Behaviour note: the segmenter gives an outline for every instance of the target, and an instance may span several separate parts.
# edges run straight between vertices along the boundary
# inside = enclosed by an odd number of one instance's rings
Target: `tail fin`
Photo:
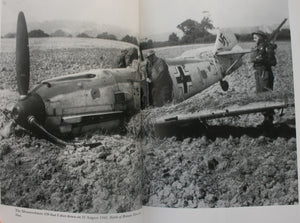
[[[219,30],[218,34],[216,39],[214,52],[215,54],[220,52],[229,51],[235,46],[238,44],[237,40],[235,36],[231,31],[227,30]]]
[[[220,30],[218,34],[217,33],[217,38],[215,43],[214,56],[215,54],[218,58],[222,68],[223,77],[224,76],[228,75],[237,69],[242,65],[242,58],[246,53],[250,53],[252,49],[244,49],[239,46],[236,37],[231,31],[227,30]]]

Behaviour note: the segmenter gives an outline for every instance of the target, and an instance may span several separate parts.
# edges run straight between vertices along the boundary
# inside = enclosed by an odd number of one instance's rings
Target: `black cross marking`
[[[187,86],[188,88],[187,84],[188,82],[192,82],[191,77],[190,75],[185,75],[183,70],[181,66],[176,67],[178,68],[180,75],[181,76],[177,77],[176,78],[178,84],[182,83],[184,88],[184,93],[187,93]]]

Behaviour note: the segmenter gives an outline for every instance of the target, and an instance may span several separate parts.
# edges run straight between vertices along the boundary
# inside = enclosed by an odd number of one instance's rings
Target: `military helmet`
[[[262,37],[262,38],[266,38],[267,36],[268,35],[264,32],[260,30],[257,31],[252,33],[252,37],[254,35],[258,35]]]
[[[147,58],[155,54],[155,51],[153,50],[149,50],[146,55]]]

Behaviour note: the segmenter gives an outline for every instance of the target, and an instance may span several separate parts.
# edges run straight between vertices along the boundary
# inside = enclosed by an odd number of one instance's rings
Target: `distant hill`
[[[83,38],[91,38],[88,34],[84,33],[79,33],[81,34],[76,35],[76,37]]]
[[[42,29],[43,30],[47,33],[54,33],[58,30],[62,30],[64,32],[73,35],[71,36],[76,36],[81,33],[84,33],[91,37],[95,37],[99,34],[105,32],[107,32],[114,35],[118,38],[122,38],[124,36],[128,34],[133,34],[130,31],[117,26],[108,25],[104,24],[100,25],[96,23],[80,21],[62,20],[56,20],[54,21],[48,21],[42,22],[28,23],[28,30],[38,29]]]
[[[280,25],[278,24],[274,24],[272,25],[263,25],[259,26],[245,27],[230,27],[229,29],[233,32],[237,34],[246,34],[254,32],[260,30],[267,33],[271,33]],[[288,29],[290,28],[288,22],[284,25],[283,25],[282,29]]]
[[[53,33],[51,33],[51,36],[54,37],[72,37],[72,35],[71,34],[64,31],[60,29],[58,30],[57,30]]]
[[[233,33],[240,34],[240,35],[247,34],[254,32],[258,30],[261,30],[265,32],[270,33],[275,29],[277,28],[279,24],[275,24],[271,25],[267,25],[246,27],[226,27],[226,29],[230,29]],[[178,35],[176,36],[182,37],[182,32],[177,29],[172,30],[168,32],[153,34],[146,36],[142,37],[144,38],[151,39],[154,41],[167,41],[171,33],[174,32]],[[286,28],[289,29],[289,25],[287,22],[282,28],[282,29]],[[212,34],[216,34],[216,30],[212,30],[210,31]]]
[[[145,38],[150,39],[154,41],[167,41],[169,37],[170,34],[174,32],[175,34],[176,32],[177,36],[181,38],[183,35],[183,34],[180,30],[176,29],[172,30],[168,31],[170,32],[165,32],[161,33],[153,34],[146,36],[142,37]]]
[[[138,33],[134,33],[130,30],[125,29],[121,27],[112,25],[104,24],[99,24],[95,22],[91,22],[71,20],[52,20],[54,21],[34,22],[27,21],[28,30],[36,30],[40,29],[49,34],[56,32],[58,30],[62,30],[67,33],[75,36],[81,33],[85,33],[91,37],[95,37],[99,34],[106,32],[115,35],[119,39],[123,37],[128,34],[129,35],[133,35],[137,37]],[[11,22],[12,23],[7,23],[6,27],[1,27],[1,32],[2,36],[8,33],[14,33],[16,29],[16,24]]]
[[[43,31],[44,30],[36,29],[38,30],[33,30],[28,33],[28,36],[31,37],[47,37],[51,36]]]
[[[8,33],[4,35],[3,38],[15,38],[16,37],[16,33]]]

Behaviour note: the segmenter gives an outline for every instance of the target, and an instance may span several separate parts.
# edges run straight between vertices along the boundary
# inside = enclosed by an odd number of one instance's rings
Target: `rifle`
[[[281,28],[287,20],[287,18],[285,18],[281,24],[272,32],[268,39],[268,41],[273,43],[275,42]]]

